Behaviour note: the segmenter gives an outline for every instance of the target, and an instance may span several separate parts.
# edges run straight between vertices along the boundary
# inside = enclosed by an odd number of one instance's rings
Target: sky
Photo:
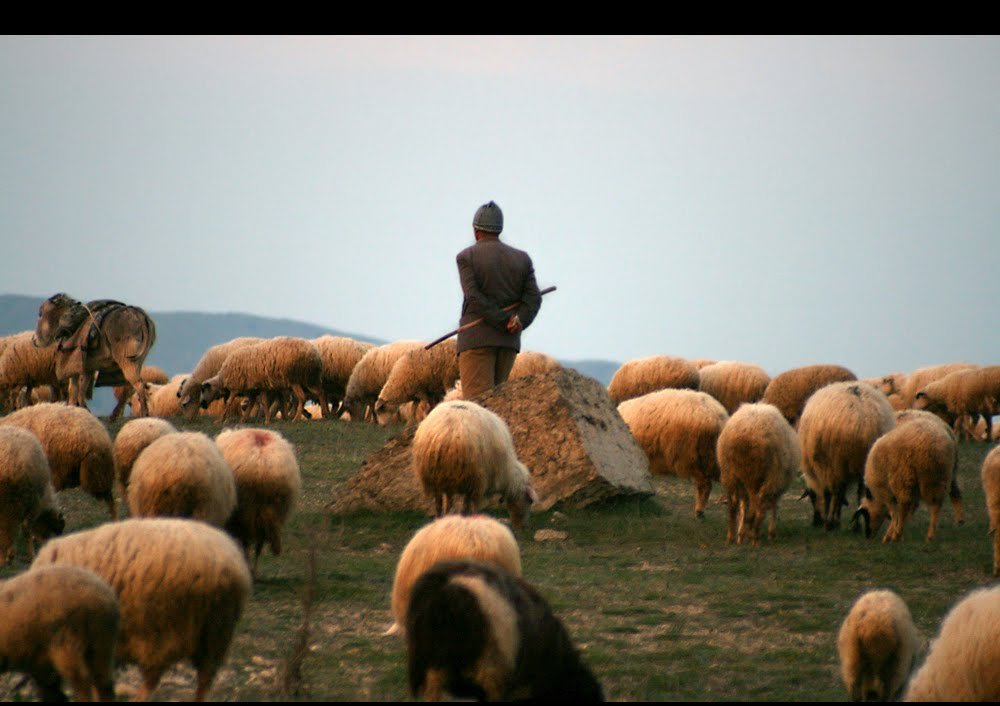
[[[555,286],[521,344],[566,360],[625,360],[657,354],[754,362],[773,375],[800,365],[836,362],[865,378],[949,361],[1000,364],[997,285],[1000,260],[1000,38],[993,36],[7,36],[0,39],[0,293],[47,296],[62,290],[79,299],[115,298],[154,311],[238,312],[298,320],[384,340],[432,340],[456,327],[462,298],[454,256],[473,241],[471,220],[478,206],[493,199],[505,213],[502,240],[531,254],[539,287]]]

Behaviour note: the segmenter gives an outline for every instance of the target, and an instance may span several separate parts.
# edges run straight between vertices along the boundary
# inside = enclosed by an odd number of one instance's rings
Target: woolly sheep
[[[189,378],[189,374],[182,373],[173,376],[164,384],[150,383],[145,383],[148,409],[148,414],[163,419],[182,416],[184,412],[179,395],[180,388]],[[136,416],[139,405],[138,394],[133,394],[129,402],[132,416]]]
[[[424,403],[428,411],[441,402],[448,390],[454,386],[459,377],[457,347],[454,339],[449,339],[429,349],[419,347],[406,353],[397,359],[378,395],[374,410],[379,423],[385,425],[393,415],[398,414],[399,406],[407,402]]]
[[[203,382],[217,374],[222,364],[230,353],[234,350],[261,342],[266,339],[256,337],[238,337],[225,342],[211,346],[203,354],[186,380],[179,386],[177,393],[180,403],[185,415],[189,420],[194,419],[201,407],[201,386]]]
[[[26,331],[5,337],[5,344],[0,357],[0,389],[8,401],[8,408],[13,409],[19,392],[26,389],[26,399],[30,401],[30,394],[33,388],[49,384],[60,391],[66,386],[57,379],[55,363],[55,346],[37,347],[33,344],[34,331]]]
[[[223,430],[216,438],[216,443],[232,472],[236,486],[236,507],[226,524],[226,530],[240,542],[248,558],[250,546],[255,547],[251,573],[256,577],[258,562],[263,547],[266,542],[275,556],[281,554],[281,528],[295,507],[301,493],[301,477],[294,447],[279,433],[264,429],[245,428]]]
[[[903,700],[908,701],[1000,701],[1000,593],[1000,586],[974,590],[954,605],[943,620],[937,637],[931,642],[929,651],[924,661],[911,678]]]
[[[118,659],[137,664],[144,678],[136,699],[147,700],[157,686],[163,673],[172,665],[187,658],[197,672],[196,701],[204,700],[228,649],[251,588],[251,576],[242,552],[229,535],[201,521],[171,518],[132,518],[50,540],[43,546],[32,568],[55,564],[86,567],[105,579],[117,594],[121,612],[121,628],[116,649]]]
[[[973,368],[978,366],[965,362],[951,363],[927,366],[917,369],[906,375],[902,388],[899,392],[907,409],[913,407],[916,394],[930,383],[944,377],[948,374],[957,370]]]
[[[702,518],[711,490],[712,481],[721,478],[716,453],[717,440],[729,417],[724,407],[708,393],[686,389],[665,389],[622,402],[616,408],[649,460],[651,473],[675,476],[682,479],[691,479],[696,491],[695,514]]]
[[[981,480],[984,492],[984,496],[989,518],[990,533],[993,539],[993,576],[1000,576],[1000,446],[996,446],[986,455],[981,468]]]
[[[759,546],[759,528],[766,514],[770,511],[769,538],[774,539],[776,535],[777,502],[799,472],[801,453],[798,438],[794,430],[775,406],[764,403],[748,403],[741,405],[723,426],[717,442],[717,454],[721,483],[727,489],[729,516],[727,542],[732,542],[736,537],[737,515],[743,514],[738,539],[742,543],[745,528],[749,527],[749,535],[753,546]]]
[[[551,356],[545,353],[536,351],[521,351],[518,354],[508,376],[508,380],[526,376],[551,372],[562,369],[561,363]]]
[[[118,481],[124,493],[128,487],[133,466],[140,453],[154,441],[164,435],[177,432],[176,428],[169,422],[151,413],[149,417],[139,417],[126,422],[120,429],[115,437],[113,445],[113,453]],[[152,407],[152,400],[150,400],[150,410]]]
[[[761,400],[777,407],[793,427],[797,427],[799,419],[810,396],[819,389],[831,383],[857,380],[855,374],[845,367],[831,364],[816,364],[794,368],[780,373],[770,380]]]
[[[0,603],[3,607],[3,618],[0,622],[0,671],[19,671],[28,673],[37,686],[43,701],[65,701],[66,697],[62,690],[62,680],[70,683],[77,701],[114,701],[114,658],[120,623],[120,609],[115,593],[105,580],[89,570],[73,566],[40,566],[0,583]]]
[[[443,402],[433,409],[417,427],[412,444],[412,464],[415,475],[428,496],[435,499],[436,517],[448,512],[459,496],[463,496],[463,514],[476,513],[485,498],[497,493],[507,505],[513,527],[517,530],[525,523],[531,504],[537,500],[529,470],[518,460],[509,429],[505,421],[491,411],[471,401]]]
[[[161,436],[150,443],[139,455],[133,465],[127,491],[128,506],[132,517],[168,516],[193,518],[220,527],[226,524],[236,505],[236,487],[232,471],[215,442],[202,432],[176,432]]]
[[[687,360],[683,358],[665,355],[655,355],[627,361],[616,370],[608,386],[608,392],[612,401],[617,405],[627,400],[666,388],[688,389],[697,390],[700,378],[698,369]]]
[[[894,411],[883,393],[870,385],[857,381],[834,382],[818,390],[808,399],[799,421],[798,432],[802,454],[803,472],[814,509],[813,525],[825,524],[828,530],[839,527],[841,507],[847,503],[846,490],[850,483],[857,483],[860,498],[865,462],[869,450],[878,438],[895,427]]]
[[[958,461],[958,450],[955,437],[945,423],[931,413],[908,410],[896,415],[897,426],[875,440],[868,453],[864,472],[864,497],[854,518],[863,518],[866,538],[878,532],[887,513],[891,520],[882,542],[901,541],[903,529],[921,501],[930,506],[930,520],[926,541],[934,540],[940,509],[946,494],[953,484]],[[960,518],[960,498],[958,506]]]
[[[322,359],[318,350],[311,342],[301,338],[284,336],[266,340],[230,352],[216,374],[202,383],[202,404],[224,396],[228,401],[226,409],[219,421],[224,422],[236,408],[238,397],[242,395],[255,396],[259,393],[279,394],[285,390],[291,390],[297,401],[296,410],[286,418],[302,418],[305,404],[311,396],[320,402],[321,411],[328,408],[321,382],[322,372]],[[266,409],[265,423],[270,423],[271,409],[269,405]]]
[[[925,409],[936,414],[946,421],[960,438],[972,436],[963,430],[962,423],[969,419],[975,424],[981,417],[986,425],[988,440],[992,435],[992,415],[997,412],[1000,399],[1000,365],[966,368],[954,371],[926,385],[916,392],[913,405],[917,409]]]
[[[13,425],[32,431],[41,443],[50,466],[53,488],[58,491],[77,486],[92,496],[107,503],[112,520],[118,519],[114,494],[115,470],[112,441],[108,431],[102,422],[86,409],[61,403],[40,403],[17,411],[0,419],[0,425]]]
[[[43,540],[61,533],[64,528],[64,520],[57,503],[51,480],[50,468],[41,444],[32,432],[14,426],[0,427],[0,566],[14,559],[17,534],[23,529],[29,555],[34,558],[34,541],[36,537]]]
[[[522,571],[520,550],[514,535],[506,525],[486,515],[448,515],[435,520],[419,529],[408,542],[401,555],[396,568],[391,595],[391,610],[394,622],[386,634],[398,633],[406,623],[406,616],[413,585],[422,573],[440,561],[466,559],[494,563],[513,575],[521,577]]]
[[[369,349],[354,367],[349,379],[341,409],[349,413],[351,421],[364,421],[369,418],[366,413],[369,409],[373,410],[378,397],[390,374],[395,362],[407,352],[423,348],[426,343],[416,340],[399,340]],[[370,421],[375,421],[373,414]]]
[[[492,564],[469,561],[440,562],[421,576],[414,587],[406,623],[409,686],[413,697],[439,701],[444,693],[490,701],[523,699],[540,702],[603,702],[603,691],[597,679],[581,659],[564,625],[554,614],[542,595],[525,581]]]
[[[358,341],[348,337],[340,336],[324,335],[311,340],[320,352],[323,363],[322,384],[332,413],[336,413],[345,396],[349,379],[354,368],[367,351],[375,347],[373,343]]]
[[[110,422],[118,419],[133,396],[137,401],[139,395],[130,384],[113,387],[113,393],[117,402],[109,417]],[[144,363],[140,371],[140,379],[147,384],[153,384],[162,385],[167,383],[169,379],[166,373],[162,368]],[[141,402],[132,409],[141,408]]]
[[[907,605],[897,594],[890,590],[871,590],[860,596],[852,606],[839,630],[837,644],[842,679],[852,701],[888,701],[897,699],[905,685],[920,647],[919,637]]]
[[[715,397],[725,408],[731,416],[741,404],[757,402],[761,399],[771,379],[768,373],[758,365],[736,361],[722,361],[702,367],[699,371],[699,390]]]

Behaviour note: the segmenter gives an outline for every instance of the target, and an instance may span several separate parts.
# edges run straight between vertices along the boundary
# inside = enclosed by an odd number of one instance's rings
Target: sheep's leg
[[[223,411],[217,422],[220,423],[224,423],[229,417],[235,413],[238,402],[238,396],[234,393],[230,392],[229,396],[226,401]]]
[[[930,521],[926,541],[932,541],[936,535],[936,529],[941,505],[938,503],[930,504]]]
[[[950,485],[949,494],[956,519],[956,524],[960,525],[964,524],[964,514],[961,491],[958,485],[957,478],[957,474],[953,474]]]
[[[304,418],[304,411],[307,398],[307,393],[301,384],[296,383],[291,386],[296,402],[296,407],[292,417],[294,419]]]
[[[711,490],[711,479],[700,473],[691,475],[696,487],[696,494],[695,513],[697,518],[703,518],[705,509],[708,502]]]
[[[740,504],[734,491],[730,491],[727,495],[728,499],[728,530],[726,540],[726,544],[731,544],[736,539],[737,533],[737,526],[738,516],[740,508]]]
[[[435,517],[442,517],[445,510],[445,496],[442,494],[437,494],[435,497]]]
[[[995,577],[1000,576],[1000,532],[994,530],[992,531],[993,537],[993,555],[994,559],[993,570],[993,574]]]
[[[148,701],[150,696],[154,693],[158,685],[162,675],[162,668],[158,667],[139,667],[142,674],[142,682],[139,689],[136,694],[135,699],[142,702]]]
[[[771,506],[768,530],[768,536],[770,540],[775,540],[777,535],[776,532],[777,516],[778,506],[777,501]]]

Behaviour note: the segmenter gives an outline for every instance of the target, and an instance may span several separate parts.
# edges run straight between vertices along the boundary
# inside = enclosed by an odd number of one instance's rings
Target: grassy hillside
[[[907,601],[924,640],[932,636],[946,610],[966,591],[992,583],[990,538],[978,473],[990,445],[963,443],[959,471],[967,515],[965,526],[956,527],[950,507],[944,510],[936,541],[924,543],[928,511],[920,507],[901,544],[887,546],[844,529],[830,533],[810,527],[811,512],[795,485],[781,501],[777,539],[756,548],[725,544],[725,507],[715,503],[721,489],[715,486],[705,520],[694,519],[691,486],[675,479],[656,479],[657,495],[644,501],[614,502],[584,510],[557,510],[534,515],[531,529],[554,528],[569,533],[565,541],[543,542],[521,537],[525,577],[539,589],[563,621],[611,700],[846,701],[835,652],[836,631],[852,602],[864,589],[891,587]],[[257,583],[211,697],[222,700],[407,700],[404,642],[382,634],[390,624],[389,597],[396,560],[411,535],[429,519],[413,512],[332,516],[324,508],[367,455],[382,446],[398,429],[328,421],[273,424],[296,445],[304,481],[303,499],[284,532],[284,552],[279,558],[264,554]],[[104,506],[74,489],[62,493],[70,532],[107,520]],[[160,699],[187,700],[193,692],[192,671],[185,666],[169,672],[156,696]],[[119,679],[119,698],[131,697],[138,677],[130,668]],[[28,694],[11,692],[15,677],[0,677],[0,700]],[[214,435],[221,429],[207,420],[179,425]],[[22,547],[16,564],[0,569],[3,578],[26,567]],[[304,617],[304,598],[312,603]],[[306,649],[295,648],[301,636]]]

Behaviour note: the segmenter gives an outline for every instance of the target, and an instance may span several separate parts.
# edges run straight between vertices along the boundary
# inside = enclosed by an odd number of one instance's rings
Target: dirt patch
[[[556,505],[578,508],[613,497],[628,495],[650,495],[654,492],[645,454],[637,444],[600,383],[571,369],[564,369],[541,375],[527,376],[511,380],[475,400],[501,416],[509,426],[519,458],[531,470],[534,487],[540,499],[536,509],[547,510]],[[344,484],[328,507],[335,514],[367,509],[385,511],[418,510],[433,513],[433,505],[424,495],[411,470],[410,450],[414,429],[402,433],[364,461],[357,473]]]

